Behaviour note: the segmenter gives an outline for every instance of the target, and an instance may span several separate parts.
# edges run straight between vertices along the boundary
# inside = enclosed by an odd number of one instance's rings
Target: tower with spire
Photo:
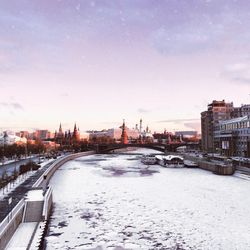
[[[142,119],[140,119],[140,125],[139,130],[141,134],[142,132]]]
[[[64,133],[63,132],[61,123],[60,123],[58,132],[55,132],[55,142],[56,142],[62,145],[64,142]]]
[[[72,140],[73,144],[78,143],[80,140],[80,136],[79,127],[78,130],[75,122],[73,133],[72,136]]]
[[[125,124],[125,120],[123,120],[122,130],[121,139],[121,143],[124,144],[128,144],[128,138]]]

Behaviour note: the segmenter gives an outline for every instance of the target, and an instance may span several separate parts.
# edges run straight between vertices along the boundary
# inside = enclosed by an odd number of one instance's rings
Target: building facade
[[[113,128],[111,129],[104,130],[100,131],[89,131],[89,140],[92,141],[98,140],[102,138],[106,138],[109,139],[114,142],[116,141],[120,141],[122,136],[122,128]],[[135,129],[130,129],[126,127],[126,133],[129,141],[139,139],[140,135],[139,131]]]
[[[222,155],[229,156],[235,156],[250,157],[250,115],[247,115],[249,116],[245,116],[231,119],[225,121],[221,121],[217,127],[216,125],[215,132],[215,137],[217,141],[219,141],[220,150]]]
[[[36,130],[33,135],[33,139],[37,139],[44,140],[52,139],[53,138],[53,134],[48,130],[44,129],[46,130]]]
[[[250,115],[250,104],[243,104],[245,105],[241,105],[241,107],[236,107],[234,108],[232,118],[236,118],[245,116]]]
[[[233,103],[226,103],[225,100],[219,101],[214,100],[211,104],[208,104],[208,108],[207,111],[202,112],[201,115],[201,121],[202,143],[202,150],[206,152],[215,152],[219,147],[220,146],[217,137],[214,136],[215,127],[217,127],[220,121],[222,121],[227,120],[232,118],[233,110],[234,110]]]
[[[10,145],[17,144],[25,144],[27,143],[27,139],[24,137],[19,137],[17,136],[13,133],[5,131],[1,134],[0,135],[0,146]]]

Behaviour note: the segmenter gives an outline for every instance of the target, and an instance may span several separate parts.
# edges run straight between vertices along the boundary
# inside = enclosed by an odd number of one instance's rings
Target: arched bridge
[[[198,144],[194,143],[195,144],[186,143],[182,143],[164,144],[157,144],[153,143],[141,144],[136,144],[132,143],[134,144],[97,144],[93,145],[96,152],[99,153],[109,153],[117,149],[120,149],[129,147],[146,148],[151,149],[162,152],[175,152],[178,147],[182,146],[186,146],[188,145],[195,148],[198,148]]]

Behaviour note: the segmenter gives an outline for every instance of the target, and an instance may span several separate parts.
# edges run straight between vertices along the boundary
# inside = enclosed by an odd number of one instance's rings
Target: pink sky
[[[56,129],[61,121],[65,128],[71,128],[76,120],[81,130],[110,128],[119,126],[124,118],[129,126],[133,127],[142,118],[145,126],[149,125],[152,131],[161,131],[165,128],[169,130],[187,130],[199,128],[200,112],[206,109],[207,104],[215,99],[233,101],[236,106],[250,102],[250,59],[249,55],[250,45],[250,18],[248,1],[223,1],[133,1],[83,1],[77,0],[45,1],[12,0],[0,3],[0,109],[1,119],[0,128],[27,129],[42,128]]]

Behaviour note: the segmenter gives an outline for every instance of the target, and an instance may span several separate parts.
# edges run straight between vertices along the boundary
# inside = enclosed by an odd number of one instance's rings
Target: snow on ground
[[[43,189],[39,189],[37,190],[31,190],[27,192],[29,193],[27,193],[25,198],[29,201],[43,201],[44,199],[43,193]]]
[[[49,227],[49,232],[46,238],[47,249],[114,249],[119,246],[126,249],[212,249],[240,250],[250,249],[250,198],[249,194],[250,182],[233,176],[219,176],[200,169],[168,169],[157,166],[146,166],[142,164],[137,156],[115,155],[95,155],[78,159],[67,163],[58,170],[50,182],[53,187],[54,208]]]
[[[28,223],[21,223],[19,227],[17,229],[14,235],[11,239],[9,243],[6,248],[6,250],[23,250],[27,249],[27,247],[37,224],[37,222],[32,222]]]

